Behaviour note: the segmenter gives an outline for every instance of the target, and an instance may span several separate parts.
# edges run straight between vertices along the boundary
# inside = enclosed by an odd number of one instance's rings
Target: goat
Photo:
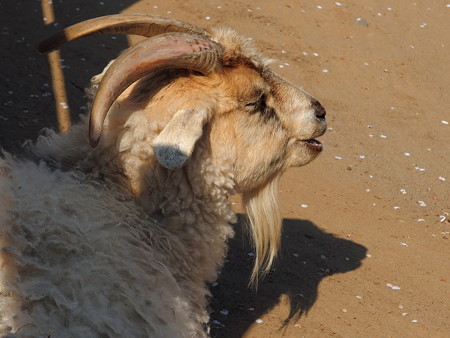
[[[93,101],[89,118],[84,118],[66,134],[58,134],[48,130],[29,146],[35,160],[18,159],[7,153],[0,158],[0,332],[6,335],[63,337],[115,336],[188,337],[208,335],[207,285],[215,280],[225,257],[227,239],[233,236],[232,224],[236,220],[227,195],[242,193],[256,254],[252,282],[269,271],[280,245],[282,219],[279,211],[277,189],[280,175],[289,168],[308,164],[322,151],[322,144],[315,139],[326,131],[325,108],[307,93],[287,82],[269,68],[270,60],[261,55],[250,41],[227,27],[199,28],[177,20],[142,14],[119,14],[87,20],[67,28],[39,44],[40,52],[48,51],[66,42],[91,34],[122,33],[148,37],[124,52],[108,65],[102,74],[93,77],[88,93]]]

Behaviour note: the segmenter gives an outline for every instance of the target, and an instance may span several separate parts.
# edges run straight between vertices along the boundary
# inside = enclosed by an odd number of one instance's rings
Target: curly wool
[[[117,336],[188,337],[205,335],[204,327],[209,318],[206,309],[206,299],[209,294],[205,281],[215,281],[217,268],[222,264],[228,238],[233,234],[229,222],[235,221],[223,188],[230,179],[207,160],[200,146],[185,170],[169,171],[155,165],[145,179],[147,189],[135,197],[119,183],[124,180],[118,167],[119,159],[108,156],[111,144],[92,151],[85,138],[86,120],[79,125],[74,126],[70,134],[62,135],[49,132],[30,148],[47,162],[18,161],[6,153],[0,163],[0,238],[2,246],[1,265],[8,267],[0,272],[0,319],[4,333],[11,332],[21,336],[52,336],[63,337],[105,335]],[[120,152],[120,162],[134,169],[143,165],[142,154],[134,149],[140,142],[135,140],[132,147]],[[145,168],[152,165],[153,155],[150,151]],[[108,166],[98,166],[98,157],[104,162],[111,161]],[[70,171],[55,168],[77,167]]]

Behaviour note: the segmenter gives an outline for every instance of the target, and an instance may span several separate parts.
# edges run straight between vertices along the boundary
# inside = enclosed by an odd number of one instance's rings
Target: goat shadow
[[[34,140],[43,127],[58,130],[58,124],[55,112],[59,106],[69,107],[71,123],[78,122],[80,114],[85,114],[87,110],[84,89],[88,84],[92,76],[102,72],[103,68],[123,50],[129,47],[127,37],[122,35],[113,36],[109,35],[88,37],[69,43],[60,49],[59,59],[64,82],[51,75],[47,54],[40,54],[36,48],[39,41],[72,24],[99,16],[118,13],[138,2],[138,0],[100,1],[73,0],[69,1],[55,0],[36,0],[32,1],[0,1],[0,43],[2,47],[0,67],[1,88],[0,93],[0,148],[16,153],[21,152],[23,141],[30,139]],[[66,93],[66,102],[59,102],[54,95],[55,86]]]
[[[259,284],[257,292],[247,287],[253,264],[252,249],[243,231],[245,221],[243,215],[239,215],[239,220],[235,227],[236,236],[229,242],[229,250],[226,262],[217,281],[211,288],[213,298],[210,305],[211,309],[211,336],[215,338],[236,337],[241,337],[255,321],[279,303],[280,295],[287,295],[290,305],[289,313],[284,323],[279,329],[296,322],[312,308],[318,296],[318,287],[321,280],[334,274],[352,271],[361,266],[361,262],[366,256],[367,249],[363,246],[347,239],[343,239],[322,230],[312,222],[306,220],[290,219],[285,219],[282,240],[282,248],[281,253],[272,270]]]

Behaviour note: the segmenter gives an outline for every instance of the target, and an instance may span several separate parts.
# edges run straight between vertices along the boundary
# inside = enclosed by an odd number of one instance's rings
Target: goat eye
[[[248,107],[257,107],[259,105],[260,101],[260,99],[259,99],[256,101],[247,103],[245,106]]]
[[[250,102],[245,105],[246,107],[253,108],[255,110],[259,109],[260,108],[265,106],[265,97],[266,96],[262,95],[255,101]]]
[[[274,108],[271,107],[266,104],[266,97],[263,93],[263,95],[261,95],[257,101],[250,102],[244,105],[250,110],[251,110],[251,114],[255,114],[258,113],[265,120],[263,121],[267,121],[270,119],[277,119],[277,115]]]

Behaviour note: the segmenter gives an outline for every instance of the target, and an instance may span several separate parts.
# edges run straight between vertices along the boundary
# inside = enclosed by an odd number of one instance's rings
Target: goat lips
[[[305,140],[305,142],[309,147],[318,152],[321,152],[323,150],[323,146],[321,142],[315,139],[308,139],[310,140]]]

